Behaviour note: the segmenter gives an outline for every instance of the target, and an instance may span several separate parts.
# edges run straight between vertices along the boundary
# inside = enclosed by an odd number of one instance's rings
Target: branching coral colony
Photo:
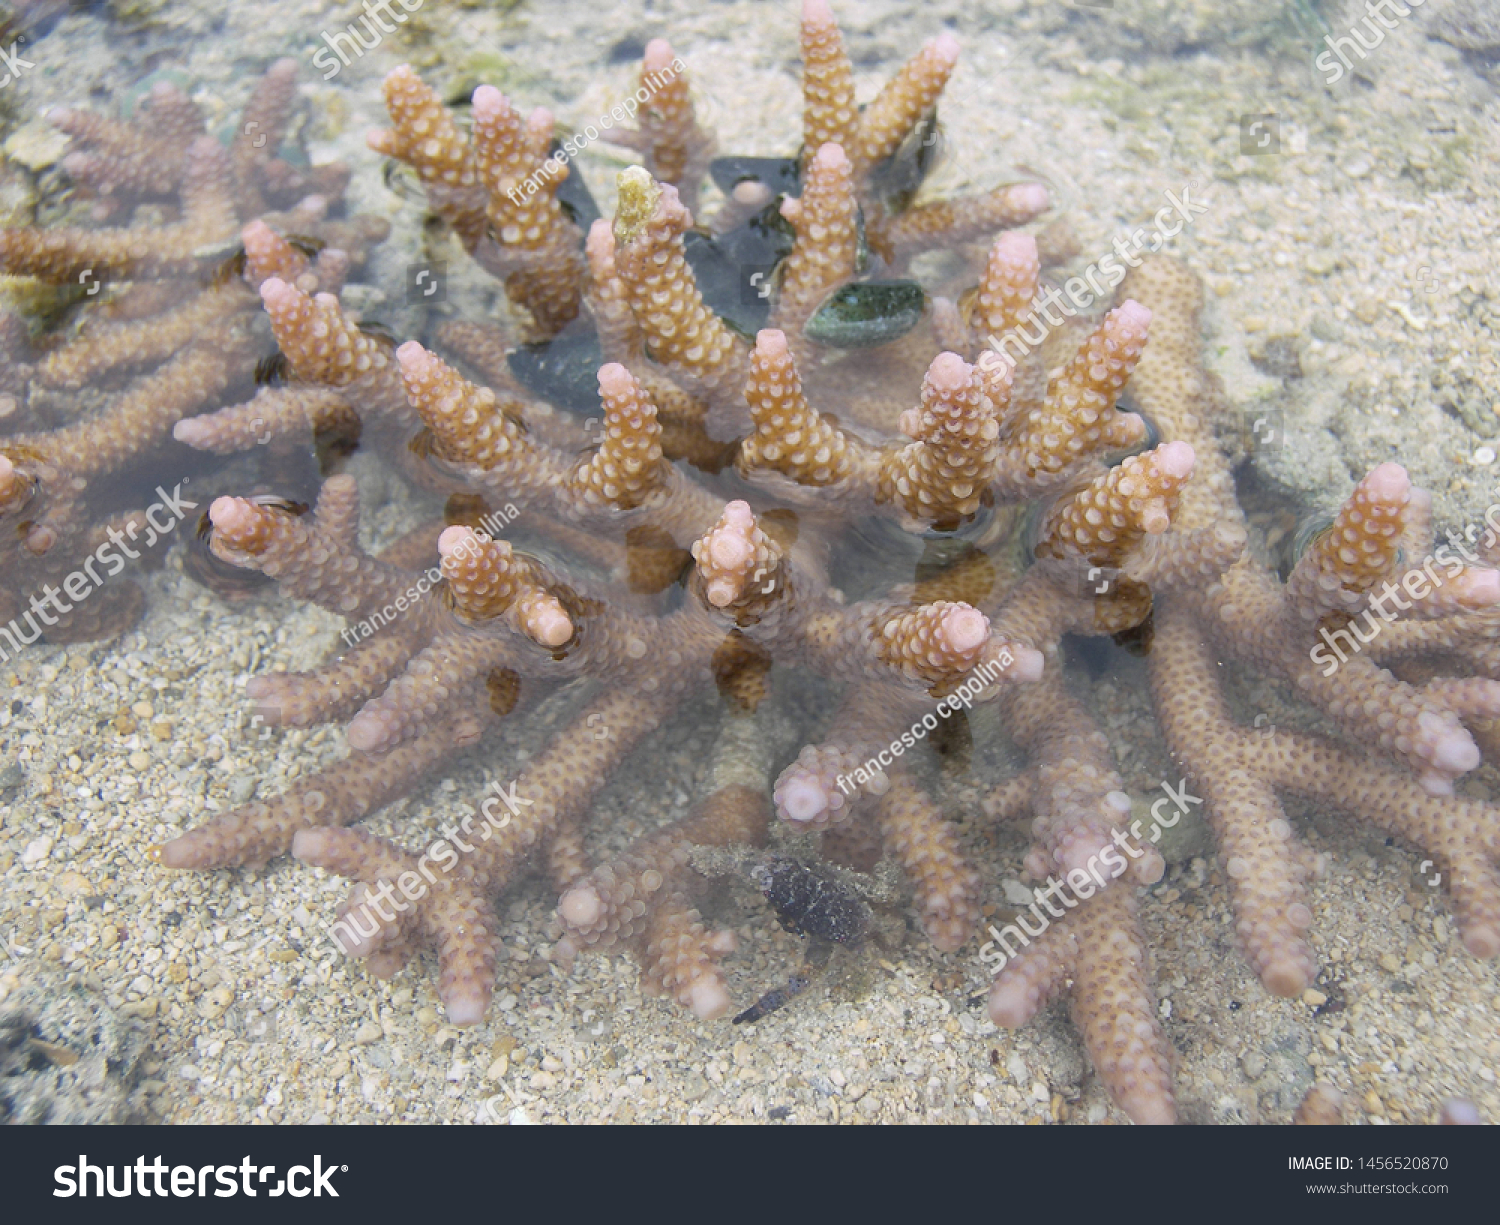
[[[974,940],[986,889],[951,823],[909,769],[902,737],[950,697],[994,702],[1032,766],[1018,778],[990,780],[989,816],[1032,818],[1031,875],[1068,879],[1109,854],[1131,811],[1107,743],[1063,672],[1062,635],[1126,634],[1153,620],[1152,693],[1168,746],[1206,808],[1230,887],[1239,944],[1270,993],[1297,994],[1313,979],[1307,856],[1277,798],[1288,791],[1350,811],[1437,861],[1470,954],[1500,952],[1500,808],[1455,797],[1452,782],[1480,761],[1464,721],[1500,715],[1500,683],[1448,676],[1447,669],[1496,675],[1498,575],[1458,561],[1328,675],[1309,650],[1375,607],[1433,543],[1428,500],[1393,463],[1374,470],[1283,582],[1250,555],[1228,463],[1211,433],[1224,401],[1199,362],[1200,286],[1186,268],[1160,257],[1129,273],[1115,307],[1089,326],[1012,346],[1042,286],[1038,241],[1019,229],[1049,207],[1043,187],[1021,183],[969,198],[914,204],[937,101],[959,53],[952,36],[935,38],[863,109],[827,0],[803,5],[804,149],[782,164],[742,159],[708,228],[692,214],[712,149],[666,42],[646,48],[650,99],[630,140],[644,164],[620,175],[618,215],[581,231],[552,149],[552,115],[522,115],[494,88],[476,90],[467,132],[409,67],[384,82],[393,126],[369,144],[416,171],[432,209],[483,268],[502,280],[520,328],[450,322],[426,346],[362,331],[336,294],[380,227],[333,219],[342,175],[273,158],[293,89],[289,64],[272,67],[243,125],[273,139],[217,145],[182,95],[158,86],[145,125],[70,113],[58,120],[80,143],[67,168],[114,206],[142,198],[170,215],[153,228],[10,231],[0,237],[4,270],[68,284],[101,265],[129,288],[91,309],[73,340],[30,342],[16,320],[5,321],[6,402],[28,429],[0,447],[8,592],[46,593],[81,556],[132,519],[98,493],[104,479],[177,442],[225,455],[358,420],[364,442],[449,499],[447,522],[415,531],[377,558],[361,549],[356,482],[329,475],[310,514],[267,499],[220,496],[210,507],[212,553],[348,619],[355,645],[314,673],[257,676],[247,690],[263,719],[293,727],[347,719],[348,759],[167,842],[159,862],[183,870],[259,864],[287,852],[356,882],[333,929],[344,948],[387,977],[423,948],[435,950],[449,1018],[470,1025],[485,1016],[503,935],[495,901],[529,864],[549,873],[560,894],[561,956],[624,942],[641,957],[646,984],[709,1019],[732,1009],[719,961],[734,945],[699,916],[692,847],[765,844],[773,820],[819,834],[829,859],[890,858],[905,872],[926,937],[947,952]],[[1174,1119],[1170,1049],[1160,1028],[1135,891],[1164,871],[1149,847],[1005,964],[988,997],[996,1024],[1020,1027],[1051,997],[1066,996],[1097,1072],[1122,1110],[1141,1123]],[[726,710],[710,788],[692,814],[599,865],[586,852],[586,820],[611,771],[694,693],[717,683]],[[577,719],[447,837],[422,854],[350,827],[558,686],[583,685]],[[1229,714],[1216,674],[1223,658],[1274,674],[1392,765],[1310,735],[1253,735]],[[773,781],[755,718],[777,664],[819,672],[843,693],[841,707]],[[592,359],[605,435],[597,446],[511,372],[517,344],[579,344]],[[702,251],[725,251],[748,231],[782,241],[758,331],[711,302]],[[909,540],[917,580],[846,599],[848,542],[884,520],[892,551]],[[120,585],[40,631],[54,642],[118,632],[141,603]],[[993,240],[977,283],[917,287],[902,278],[914,256]],[[55,389],[122,380],[82,421],[55,426]],[[499,505],[557,561],[545,563],[473,528]],[[273,384],[250,393],[257,320],[267,317],[280,355]]]

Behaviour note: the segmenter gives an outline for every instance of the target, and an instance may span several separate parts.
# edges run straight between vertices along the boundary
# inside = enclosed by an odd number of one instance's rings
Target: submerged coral
[[[228,149],[208,134],[198,108],[170,81],[155,84],[130,123],[79,110],[55,112],[51,121],[75,141],[63,165],[73,183],[106,214],[137,206],[168,221],[120,226],[0,230],[0,271],[47,286],[72,287],[83,308],[69,331],[53,328],[32,336],[20,315],[0,315],[0,365],[5,385],[0,414],[12,428],[0,442],[0,517],[7,527],[0,557],[8,581],[0,595],[0,642],[12,653],[35,641],[72,642],[116,636],[139,616],[143,597],[133,582],[105,582],[172,531],[130,498],[150,498],[153,482],[140,480],[143,465],[159,461],[178,422],[252,388],[270,347],[254,288],[275,274],[314,289],[338,289],[388,227],[374,218],[334,219],[349,171],[338,164],[298,169],[279,157],[296,102],[296,62],[284,59],[270,66],[247,106]],[[181,517],[181,483],[193,469],[191,453],[179,448],[173,510]]]
[[[1024,182],[960,200],[924,200],[919,191],[938,100],[959,51],[949,34],[931,41],[863,110],[827,0],[803,5],[804,147],[794,159],[739,160],[706,231],[695,208],[713,150],[678,72],[630,141],[646,162],[621,174],[616,215],[583,228],[545,110],[524,117],[498,89],[475,90],[468,131],[409,67],[385,80],[392,127],[369,143],[417,172],[432,211],[511,300],[516,326],[452,324],[399,345],[359,322],[337,295],[350,258],[297,247],[318,208],[268,216],[258,174],[295,195],[285,173],[199,138],[176,177],[142,174],[139,159],[192,138],[177,98],[151,142],[79,119],[71,130],[105,150],[71,166],[81,183],[180,199],[183,219],[136,240],[101,230],[10,232],[0,250],[11,269],[67,280],[93,256],[131,277],[181,277],[243,225],[244,260],[189,303],[238,338],[261,302],[279,353],[277,383],[253,394],[228,378],[163,401],[132,432],[133,455],[165,441],[229,456],[270,438],[306,446],[314,433],[357,418],[362,442],[422,486],[448,494],[446,513],[375,556],[361,546],[358,486],[347,472],[328,476],[309,515],[270,498],[220,496],[207,511],[213,555],[349,620],[346,652],[313,673],[258,675],[246,689],[265,724],[346,723],[351,755],[274,797],[221,814],[160,848],[163,866],[204,871],[291,855],[355,880],[332,934],[381,977],[431,948],[450,1019],[479,1022],[494,991],[503,933],[494,903],[535,857],[559,892],[560,958],[624,943],[642,959],[645,983],[707,1019],[733,1008],[721,963],[736,941],[707,922],[694,848],[762,846],[774,835],[818,834],[825,857],[865,869],[883,855],[906,875],[918,924],[937,948],[956,953],[976,937],[987,891],[955,818],[936,803],[907,753],[978,703],[993,703],[1032,765],[1016,778],[985,778],[990,816],[1032,818],[1027,873],[1048,883],[1024,936],[1013,928],[988,1000],[996,1024],[1024,1025],[1051,996],[1066,996],[1100,1079],[1130,1118],[1166,1123],[1177,1110],[1136,889],[1162,877],[1110,751],[1065,668],[1067,634],[1149,642],[1153,695],[1164,736],[1217,835],[1242,949],[1269,992],[1294,995],[1313,980],[1307,862],[1277,792],[1349,809],[1437,861],[1470,953],[1500,953],[1500,808],[1453,795],[1480,752],[1463,722],[1500,716],[1492,648],[1500,575],[1433,548],[1428,502],[1394,463],[1376,468],[1283,582],[1255,558],[1215,427],[1228,408],[1199,358],[1201,292],[1191,272],[1161,257],[1132,270],[1102,318],[1043,326],[1046,285],[1037,239],[1019,230],[1048,209],[1046,189]],[[593,864],[586,821],[611,772],[694,694],[717,686],[725,708],[710,788],[690,815]],[[544,697],[578,690],[575,718],[549,745],[423,851],[350,827]],[[1310,735],[1256,735],[1234,722],[1219,688],[1225,658],[1288,680],[1308,704],[1400,767]],[[761,720],[786,669],[816,672],[842,691],[838,711],[772,780]],[[41,431],[7,444],[0,479],[8,522],[41,491],[76,487],[81,461]],[[560,377],[538,394],[526,361],[579,352],[596,382],[603,439],[537,403],[577,395]],[[85,336],[74,361],[182,361],[199,351],[157,319],[141,336]],[[926,287],[907,278],[924,251],[985,254],[976,272]],[[28,522],[20,539],[92,540],[75,511],[69,531]],[[748,234],[784,254],[744,268],[731,255]],[[645,48],[643,83],[677,59],[659,40]],[[747,283],[767,313],[750,330],[734,309]],[[345,224],[336,241],[346,252],[376,232]],[[238,214],[201,184],[235,182]],[[850,564],[874,539],[885,554],[878,568]]]

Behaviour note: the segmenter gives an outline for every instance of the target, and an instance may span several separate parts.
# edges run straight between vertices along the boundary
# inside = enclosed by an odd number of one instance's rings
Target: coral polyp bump
[[[1387,593],[1435,550],[1429,500],[1394,463],[1374,469],[1284,581],[1257,558],[1215,427],[1229,407],[1200,358],[1202,289],[1183,264],[1153,256],[1128,274],[1111,309],[1032,338],[1050,264],[1027,227],[1051,207],[1044,186],[1017,182],[959,199],[924,198],[921,149],[960,49],[949,33],[931,40],[861,109],[840,33],[826,0],[806,0],[802,11],[803,145],[776,161],[719,162],[668,43],[644,49],[654,99],[627,140],[641,164],[619,174],[616,214],[581,228],[551,171],[552,116],[481,86],[462,125],[427,80],[401,66],[383,84],[391,125],[368,143],[416,172],[432,212],[510,301],[508,321],[454,321],[399,344],[359,321],[339,293],[382,227],[333,217],[342,179],[205,139],[180,95],[151,95],[162,147],[187,149],[173,180],[178,219],[151,231],[10,231],[0,236],[4,269],[64,281],[97,261],[130,283],[116,318],[40,355],[8,331],[5,377],[35,396],[88,370],[143,370],[89,421],[15,435],[0,443],[0,500],[14,591],[41,592],[62,573],[49,559],[89,549],[121,520],[89,495],[96,480],[168,441],[226,457],[357,423],[360,444],[449,508],[377,555],[361,545],[360,487],[348,471],[326,474],[310,511],[227,488],[207,509],[212,555],[347,620],[344,650],[314,671],[257,675],[246,689],[262,722],[289,727],[344,724],[350,753],[273,797],[223,812],[160,849],[163,867],[204,872],[291,856],[354,882],[330,928],[341,947],[383,978],[430,949],[450,1021],[479,1023],[504,975],[499,900],[530,870],[546,873],[559,898],[557,958],[625,946],[640,959],[645,986],[709,1021],[735,1008],[722,963],[737,941],[712,925],[694,849],[787,842],[864,871],[883,856],[904,873],[914,923],[939,951],[969,959],[994,884],[970,863],[960,824],[1029,819],[1028,875],[1063,882],[1078,896],[1005,958],[987,996],[994,1024],[1022,1027],[1052,998],[1065,998],[1100,1080],[1134,1121],[1172,1122],[1177,1104],[1137,889],[1162,878],[1163,859],[1142,837],[1109,742],[1082,699],[1065,639],[1148,634],[1151,694],[1163,739],[1209,819],[1234,911],[1234,939],[1268,993],[1295,996],[1315,980],[1309,855],[1281,804],[1286,793],[1346,811],[1434,861],[1470,954],[1500,953],[1500,807],[1454,793],[1481,753],[1466,724],[1500,716],[1499,577],[1478,558],[1446,558],[1443,579],[1398,604]],[[688,815],[595,862],[590,818],[611,775],[686,704],[717,690],[723,714],[706,790]],[[429,847],[407,846],[356,826],[560,691],[578,692],[572,721]],[[947,812],[930,791],[917,742],[973,706],[990,707],[1030,764],[1019,775],[980,778],[989,798],[967,813]],[[1339,737],[1242,727],[1221,690],[1225,660],[1283,680]],[[761,328],[746,330],[701,273],[750,228],[777,254]],[[127,195],[149,150],[125,125],[73,116],[63,126],[97,153],[74,171]],[[801,720],[801,743],[773,762],[764,732],[767,710],[797,718],[778,690],[789,672],[820,676],[838,697],[832,716]],[[527,370],[564,351],[591,362],[595,437],[559,387],[553,412]],[[136,609],[122,596],[88,605],[97,620],[48,629],[49,641],[117,632]],[[253,108],[271,128],[292,88],[287,65],[274,66]],[[919,285],[930,251],[969,261],[966,276]],[[253,376],[265,318],[282,375],[257,390]],[[1342,643],[1380,614],[1379,630],[1322,667],[1319,643]],[[483,527],[484,508],[504,506],[525,549]],[[206,278],[200,251],[238,245],[226,273]],[[885,539],[888,564],[865,573],[848,561]],[[709,169],[726,189],[707,207]]]

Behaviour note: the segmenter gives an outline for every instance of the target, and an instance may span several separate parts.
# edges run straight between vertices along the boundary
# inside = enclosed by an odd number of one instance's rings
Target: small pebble
[[[21,863],[25,866],[33,866],[45,860],[49,857],[54,842],[51,837],[44,836],[30,841],[21,854]]]
[[[1328,997],[1324,994],[1314,989],[1310,988],[1304,991],[1301,998],[1304,1003],[1312,1007],[1317,1007],[1322,1005],[1327,1002]]]
[[[226,986],[221,986],[213,989],[203,997],[201,1008],[204,1016],[211,1020],[216,1020],[222,1017],[234,999],[234,992]]]
[[[367,1045],[379,1041],[383,1036],[383,1031],[381,1026],[372,1021],[363,1023],[356,1032],[354,1040],[357,1045]]]

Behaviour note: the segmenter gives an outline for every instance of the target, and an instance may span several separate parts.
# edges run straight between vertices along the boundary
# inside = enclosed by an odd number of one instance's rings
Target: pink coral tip
[[[612,222],[604,218],[597,218],[590,226],[586,241],[586,251],[591,260],[613,258],[615,247]]]
[[[418,341],[412,340],[402,343],[396,350],[397,359],[402,368],[403,372],[419,373],[427,368],[431,363],[432,357]]]
[[[1110,312],[1110,318],[1115,322],[1131,330],[1145,330],[1151,321],[1152,313],[1148,308],[1133,299],[1128,299]]]
[[[1010,201],[1018,208],[1034,215],[1045,211],[1050,206],[1050,196],[1046,187],[1036,183],[1017,184],[1011,191]]]
[[[539,603],[532,611],[528,619],[529,634],[540,646],[557,647],[563,645],[573,636],[574,627],[565,610],[554,599]]]
[[[294,836],[290,853],[299,860],[316,864],[322,859],[328,849],[330,829],[319,827],[299,830]]]
[[[482,1021],[489,1002],[489,992],[476,986],[466,984],[460,987],[453,988],[442,997],[445,1010],[450,1023],[457,1027],[466,1027],[478,1024]]]
[[[1002,667],[1001,678],[1006,681],[1028,683],[1038,681],[1042,675],[1045,664],[1045,655],[1040,651],[1019,643],[1007,642],[1002,647],[998,657]],[[1003,654],[1010,654],[1011,662],[1006,664],[1003,659]]]
[[[997,238],[991,250],[991,260],[1014,266],[1028,266],[1038,262],[1039,254],[1035,237],[1021,231],[1007,231]]]
[[[933,391],[940,395],[948,396],[957,395],[967,388],[973,368],[958,354],[951,352],[941,352],[932,360],[927,373],[926,381]]]
[[[294,287],[278,277],[270,277],[261,284],[259,291],[263,302],[268,309],[274,311],[285,311],[293,309],[299,304],[302,296]]]
[[[1274,957],[1261,972],[1260,977],[1263,984],[1270,993],[1281,998],[1290,998],[1301,994],[1311,982],[1308,968],[1299,957],[1289,952]]]
[[[438,536],[437,547],[440,555],[445,558],[456,553],[463,554],[470,552],[478,542],[478,535],[470,528],[463,525],[450,525]]]
[[[829,808],[828,799],[822,786],[813,777],[805,775],[788,781],[780,793],[778,803],[783,819],[791,823],[802,824],[813,821]]]
[[[706,976],[693,983],[688,992],[689,1007],[700,1020],[712,1020],[724,1016],[731,1008],[731,1000],[722,982],[715,976]]]
[[[635,380],[625,366],[618,363],[607,363],[599,368],[597,376],[601,397],[622,398],[630,395],[635,389]]]
[[[247,501],[230,496],[223,496],[216,499],[209,508],[210,521],[216,530],[231,535],[249,530],[256,522],[256,512],[254,506]]]
[[[487,85],[481,85],[475,89],[471,101],[471,111],[475,122],[492,122],[506,110],[508,105],[505,95],[497,88]]]
[[[1018,1028],[1028,1022],[1040,1006],[1030,982],[1022,974],[1006,978],[999,978],[992,985],[987,1002],[987,1012],[992,1022],[999,1028],[1010,1029]]]
[[[382,746],[386,737],[386,729],[384,720],[377,712],[357,714],[346,729],[346,737],[352,749],[363,752],[371,752]]]
[[[950,65],[956,64],[960,54],[960,45],[958,39],[952,33],[944,32],[931,41],[930,45],[932,50],[939,59]]]
[[[1465,1099],[1451,1098],[1444,1102],[1441,1108],[1439,1122],[1443,1125],[1480,1125],[1482,1121],[1478,1110],[1474,1103]]]
[[[981,611],[966,605],[960,605],[947,611],[942,620],[942,637],[949,649],[961,653],[968,653],[978,648],[987,638],[989,629],[988,619]]]
[[[277,237],[274,231],[261,219],[256,219],[246,225],[241,232],[241,241],[248,249],[253,245],[261,245],[275,241]]]
[[[755,347],[756,355],[772,359],[777,359],[787,354],[788,348],[785,333],[779,329],[767,328],[759,331],[756,336]]]
[[[586,929],[598,921],[603,912],[603,904],[593,885],[582,884],[572,888],[561,897],[558,906],[558,912],[563,921],[572,927]]]
[[[676,57],[671,45],[666,39],[656,38],[649,41],[644,49],[643,60],[643,68],[648,72],[656,72],[669,68]]]
[[[1500,602],[1500,571],[1484,568],[1471,568],[1465,570],[1455,582],[1458,597],[1466,607],[1475,608],[1487,607]]]
[[[1154,454],[1155,467],[1164,475],[1179,480],[1185,479],[1191,474],[1196,456],[1191,445],[1183,441],[1174,441],[1157,448]]]
[[[1410,490],[1409,476],[1404,468],[1399,464],[1389,461],[1379,465],[1366,476],[1361,484],[1366,493],[1378,500],[1388,502],[1397,502],[1408,495]]]
[[[722,531],[715,534],[710,550],[710,556],[713,564],[723,569],[739,572],[743,570],[753,554],[753,546],[742,536]]]
[[[212,434],[212,427],[205,421],[193,417],[178,422],[173,428],[173,436],[175,440],[196,449],[207,443]]]

